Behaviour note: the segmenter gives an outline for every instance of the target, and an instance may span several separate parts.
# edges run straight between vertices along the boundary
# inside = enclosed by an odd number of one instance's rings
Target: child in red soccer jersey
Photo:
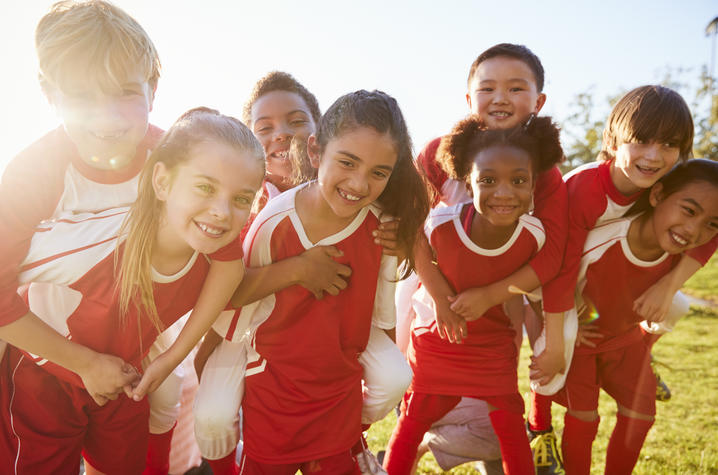
[[[532,207],[535,177],[556,165],[563,157],[557,130],[549,118],[534,118],[529,124],[502,130],[487,130],[479,117],[473,116],[456,125],[449,136],[444,137],[437,153],[438,162],[451,178],[464,181],[471,190],[474,201],[435,209],[427,222],[426,231],[439,269],[458,294],[468,288],[485,286],[509,276],[536,254],[544,244],[545,234],[540,220],[527,214]],[[501,306],[496,306],[467,322],[468,332],[460,346],[442,338],[439,331],[432,299],[422,286],[414,297],[416,314],[408,356],[414,375],[410,389],[404,397],[400,417],[388,446],[385,467],[390,475],[409,474],[413,466],[418,445],[431,425],[455,406],[463,396],[487,400],[491,421],[499,440],[506,474],[533,474],[533,462],[523,422],[523,402],[517,387],[517,349],[514,341],[515,331]]]
[[[599,161],[579,167],[565,176],[569,197],[569,231],[564,259],[560,275],[543,287],[544,311],[553,315],[561,315],[574,307],[573,296],[577,278],[581,253],[587,235],[591,229],[611,220],[619,218],[655,183],[677,163],[686,160],[691,154],[693,134],[693,122],[687,104],[677,92],[663,86],[641,86],[625,94],[614,107],[608,119],[604,133],[603,148]],[[650,338],[651,344],[663,333],[669,330],[686,310],[669,312],[668,319],[658,314],[646,315],[646,306],[640,305],[648,297],[661,308],[675,299],[680,302],[682,295],[676,293],[688,277],[710,258],[718,243],[717,238],[705,244],[687,252],[678,265],[636,298],[636,312],[653,321],[650,325],[646,321],[645,328],[656,335]],[[556,370],[571,362],[538,356],[532,364],[532,384],[541,394],[532,393],[532,406],[529,419],[531,430],[539,434],[551,429],[550,395],[558,389],[565,375],[556,376],[549,390],[541,390],[540,385],[549,383]]]
[[[605,473],[619,475],[632,473],[647,433],[654,422],[656,381],[650,365],[650,348],[639,325],[644,318],[635,311],[634,301],[678,264],[683,253],[705,244],[716,237],[718,230],[718,164],[712,161],[695,159],[679,164],[650,189],[629,212],[630,217],[596,226],[587,236],[580,265],[577,301],[597,311],[598,317],[591,325],[602,337],[582,339],[576,349],[564,388],[557,396],[557,400],[567,406],[562,444],[566,473],[582,475],[590,472],[592,442],[596,435],[599,419],[597,410],[599,389],[604,389],[618,404],[617,420],[607,448]]]
[[[382,92],[358,91],[339,98],[322,118],[316,135],[309,138],[309,154],[318,171],[317,180],[293,189],[269,202],[255,220],[245,242],[249,266],[263,265],[298,253],[317,244],[333,245],[343,253],[341,260],[353,269],[347,287],[340,294],[317,300],[303,288],[293,287],[280,291],[242,310],[252,313],[246,340],[250,345],[242,407],[244,412],[244,449],[240,465],[241,473],[295,473],[298,469],[304,472],[335,474],[360,473],[350,451],[361,431],[362,393],[361,382],[363,370],[358,358],[369,341],[372,322],[393,316],[393,282],[396,277],[396,260],[382,255],[382,248],[374,243],[373,233],[385,213],[400,219],[396,238],[403,249],[411,249],[429,207],[424,185],[412,163],[410,140],[403,118],[395,100]],[[405,271],[413,266],[412,257],[407,257]]]
[[[316,97],[288,73],[273,71],[257,82],[245,107],[244,118],[262,143],[265,150],[268,174],[263,185],[263,193],[256,204],[254,215],[279,194],[316,176],[316,168],[307,168],[306,141],[308,136],[315,133],[320,116]],[[217,345],[232,347],[231,341],[222,343],[216,332],[210,332],[195,363],[201,370],[207,358],[211,361],[203,375],[195,406],[195,433],[203,456],[208,459],[215,473],[220,474],[235,470],[235,450],[238,440],[238,412],[241,399],[241,366],[225,361],[220,355],[233,354],[224,348],[217,349]],[[398,404],[411,379],[411,371],[405,359],[385,330],[393,330],[394,316],[389,320],[372,325],[369,343],[359,359],[364,371],[364,398],[362,422],[367,425],[381,419]],[[327,290],[328,295],[335,295],[347,285],[345,278],[350,277],[351,269],[331,259],[342,255],[333,246],[315,246],[301,255],[321,262],[304,262],[305,281],[320,280],[317,274],[322,271],[321,265],[325,265],[331,273],[324,288],[303,286],[321,297],[322,291]],[[277,283],[283,260],[261,268],[249,268],[247,283],[257,284],[253,273]],[[374,458],[365,446],[358,443],[357,457],[360,467],[369,466]],[[220,320],[215,327],[228,340],[232,340],[233,335],[228,335]],[[275,288],[270,293],[289,287],[289,284]],[[219,387],[236,390],[217,391]],[[217,352],[210,359],[209,352]]]
[[[138,402],[123,396],[131,393],[142,359],[161,330],[193,308],[210,267],[210,256],[224,251],[236,239],[245,222],[265,171],[261,145],[241,122],[208,109],[195,109],[182,116],[160,141],[143,168],[139,182],[139,196],[130,209],[111,209],[98,213],[68,213],[42,226],[33,238],[19,277],[21,283],[49,283],[53,286],[28,287],[25,297],[30,311],[20,316],[4,310],[0,336],[13,345],[2,360],[3,441],[0,445],[0,463],[4,472],[77,474],[81,451],[92,468],[108,474],[141,473],[147,452],[149,407],[145,398]],[[192,314],[175,344],[189,351],[211,323]]]

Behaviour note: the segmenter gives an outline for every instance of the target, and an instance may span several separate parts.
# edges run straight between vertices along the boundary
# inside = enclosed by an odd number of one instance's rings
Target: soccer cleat
[[[557,446],[557,440],[552,427],[545,431],[535,432],[527,427],[531,450],[533,455],[536,472],[537,475],[565,475],[561,455]]]
[[[650,363],[654,374],[656,378],[656,400],[663,402],[670,401],[672,394],[670,389],[660,375],[656,368],[659,365],[665,366],[665,367],[670,369],[669,366],[654,359],[652,354]]]
[[[363,434],[360,439],[362,450],[354,455],[358,466],[362,475],[388,475],[386,471],[383,468],[381,463],[368,447]]]

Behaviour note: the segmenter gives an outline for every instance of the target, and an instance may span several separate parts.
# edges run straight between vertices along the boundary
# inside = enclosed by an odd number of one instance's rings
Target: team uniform
[[[92,466],[106,473],[140,473],[144,467],[147,450],[149,409],[147,401],[135,402],[123,396],[100,407],[91,399],[77,375],[53,363],[11,347],[3,360],[1,389],[3,434],[1,462],[4,473],[78,473],[80,449]],[[24,297],[28,308],[63,336],[94,351],[117,356],[138,368],[158,334],[156,328],[132,306],[126,315],[120,317],[114,261],[120,227],[126,215],[126,209],[111,209],[101,213],[74,214],[43,225],[34,236],[27,256],[21,266],[20,283],[48,283],[53,285],[29,286]],[[153,271],[155,303],[163,325],[169,326],[193,307],[209,267],[208,257],[195,253],[182,270],[173,275],[163,275]],[[1,325],[17,320],[18,316],[3,312]]]
[[[605,337],[595,341],[596,348],[581,346],[576,348],[564,389],[556,395],[556,400],[570,409],[581,411],[597,411],[599,390],[603,389],[621,405],[642,414],[655,415],[656,380],[650,365],[650,350],[639,325],[642,318],[633,311],[633,301],[676,265],[682,256],[664,254],[654,261],[642,261],[632,253],[626,237],[633,218],[616,220],[597,227],[588,234],[580,266],[576,298],[578,308],[586,308],[583,314],[595,310],[599,318],[592,322]],[[587,473],[590,466],[590,450],[598,424],[581,421],[566,414],[563,450],[566,468],[569,473]],[[611,457],[611,444],[607,459],[606,473],[630,473],[637,459],[643,440],[652,422],[632,419],[628,422],[620,419],[630,419],[620,414],[616,430],[625,430],[622,425],[631,424],[644,430],[635,454]]]
[[[203,456],[211,461],[214,471],[228,470],[234,458],[234,452],[240,438],[240,418],[238,413],[244,392],[244,370],[247,359],[246,341],[249,322],[256,306],[249,306],[233,313],[227,311],[215,322],[213,329],[224,338],[209,357],[205,366],[195,404],[195,435]],[[369,340],[359,358],[363,371],[363,399],[361,421],[364,427],[381,419],[397,405],[410,383],[412,374],[408,364],[395,344],[384,331],[394,328],[396,320],[393,304],[394,284],[384,281],[382,287],[380,311],[375,312],[370,329]],[[278,206],[293,208],[294,188],[282,194],[275,186],[265,180],[259,206],[268,202],[274,210]],[[396,258],[383,258],[383,268],[388,280],[395,280]],[[270,260],[248,261],[248,266],[265,265],[281,258],[274,258]],[[298,286],[294,286],[289,289],[306,291]],[[305,248],[296,248],[296,254],[303,252]],[[226,388],[226,391],[216,391],[218,387]],[[264,217],[272,210],[261,212]],[[250,240],[245,239],[245,248]],[[331,244],[324,241],[316,244]],[[283,254],[285,258],[293,254]],[[355,279],[353,270],[351,281]],[[275,200],[282,200],[276,205]],[[249,220],[256,220],[256,215]]]
[[[518,352],[514,342],[515,332],[501,305],[493,307],[478,319],[467,323],[468,335],[460,345],[450,343],[439,336],[432,299],[422,286],[414,296],[415,319],[407,355],[415,375],[402,404],[401,416],[392,437],[386,466],[390,473],[409,473],[414,461],[417,446],[430,426],[453,408],[463,396],[481,399],[500,410],[492,412],[490,417],[499,438],[506,469],[513,473],[523,473],[528,469],[533,470],[530,451],[523,426],[523,401],[518,392],[517,377]],[[541,249],[546,239],[540,220],[526,214],[521,217],[511,238],[499,249],[483,249],[471,241],[469,234],[476,211],[471,202],[432,210],[426,226],[426,234],[435,253],[438,266],[456,292],[475,287],[481,287],[511,275]],[[469,273],[465,269],[477,269]]]
[[[293,473],[318,461],[325,473],[354,473],[357,469],[349,451],[359,438],[361,427],[362,393],[361,380],[363,371],[358,359],[368,341],[372,323],[393,322],[393,280],[396,270],[396,259],[382,256],[382,248],[373,244],[372,233],[380,222],[380,210],[373,206],[365,207],[345,229],[316,243],[308,240],[294,205],[298,186],[269,203],[256,219],[245,243],[248,265],[259,266],[299,254],[313,245],[334,245],[344,253],[341,260],[353,269],[348,285],[338,296],[326,296],[318,301],[308,290],[295,286],[285,289],[254,304],[248,327],[249,342],[245,393],[243,401],[245,443],[241,465],[243,473],[251,473],[260,467],[283,473]]]

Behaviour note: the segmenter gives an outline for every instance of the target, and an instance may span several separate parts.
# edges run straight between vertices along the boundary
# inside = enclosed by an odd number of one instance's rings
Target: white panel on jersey
[[[127,181],[115,184],[104,184],[93,181],[84,176],[71,163],[65,172],[64,191],[53,216],[58,216],[67,212],[78,213],[90,212],[95,213],[112,208],[131,205],[136,200],[139,178],[139,174]]]
[[[60,286],[48,283],[30,283],[28,290],[28,294],[29,309],[42,320],[63,336],[67,337],[70,332],[67,324],[67,320],[77,308],[82,300],[82,296],[81,292],[65,286]]]

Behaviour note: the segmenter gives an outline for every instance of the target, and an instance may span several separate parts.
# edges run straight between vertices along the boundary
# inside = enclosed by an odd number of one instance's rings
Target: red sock
[[[207,459],[210,466],[214,475],[239,475],[239,467],[236,461],[236,447],[231,453],[224,457],[220,459],[212,460]]]
[[[171,443],[173,432],[177,423],[167,432],[159,434],[149,434],[148,445],[148,450],[146,460],[146,465],[142,475],[167,475],[169,471],[169,463]]]
[[[503,469],[506,474],[511,475],[517,474],[521,475],[526,474],[534,474],[534,469],[533,458],[524,426],[524,420],[522,415],[504,410],[498,409],[490,412],[490,419],[499,441],[503,462]]]
[[[616,425],[610,439],[607,450],[605,473],[616,474],[631,474],[636,463],[646,437],[653,424],[652,420],[645,420],[628,417],[618,412]]]
[[[562,440],[562,452],[564,463],[564,467],[567,474],[576,475],[589,474],[591,463],[591,451],[592,445],[597,433],[600,418],[590,422],[584,421],[566,413],[564,420],[564,430]]]
[[[550,431],[552,426],[551,421],[551,410],[552,400],[550,396],[545,396],[532,391],[530,392],[530,407],[528,421],[530,429],[535,432]]]
[[[412,470],[417,454],[418,447],[426,431],[430,428],[431,424],[427,424],[414,419],[405,417],[405,413],[402,412],[394,429],[387,447],[384,462],[384,467],[387,472],[392,475],[409,475]]]

